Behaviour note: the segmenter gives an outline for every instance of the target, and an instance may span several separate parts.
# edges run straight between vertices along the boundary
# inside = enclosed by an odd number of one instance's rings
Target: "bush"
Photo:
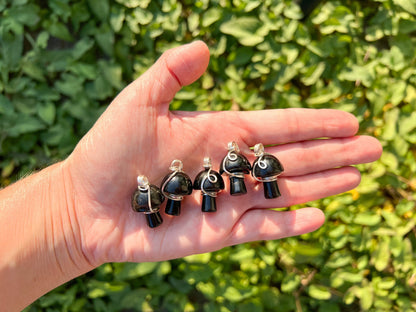
[[[171,105],[173,110],[246,110],[295,107],[334,108],[348,111],[359,117],[361,133],[376,136],[383,143],[384,153],[380,160],[372,164],[358,166],[363,175],[362,184],[353,191],[309,204],[324,209],[327,219],[325,225],[313,233],[283,240],[252,243],[226,248],[217,252],[157,263],[129,263],[107,264],[54,290],[28,307],[27,311],[274,311],[281,311],[412,311],[416,309],[415,225],[416,155],[416,78],[415,59],[416,3],[403,0],[325,1],[306,20],[296,3],[285,0],[247,1],[240,0],[158,1],[142,0],[0,0],[0,73],[0,150],[1,184],[5,186],[22,176],[66,157],[116,94],[129,82],[140,75],[168,48],[198,39],[205,41],[210,48],[212,58],[207,71],[201,79],[178,93]]]

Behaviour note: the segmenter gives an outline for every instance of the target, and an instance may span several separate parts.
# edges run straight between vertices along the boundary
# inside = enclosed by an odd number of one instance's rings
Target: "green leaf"
[[[109,0],[87,0],[87,2],[92,12],[102,21],[108,20],[107,19],[109,15],[110,7]]]
[[[383,153],[380,159],[381,162],[387,166],[390,170],[390,171],[395,172],[397,171],[399,165],[399,161],[397,158],[397,156],[392,153],[388,151],[383,151]]]
[[[122,280],[131,279],[135,279],[146,275],[151,273],[157,269],[158,263],[156,262],[146,262],[142,263],[126,263],[122,266],[121,271],[117,273],[118,278]]]
[[[62,23],[55,21],[56,22],[49,23],[45,23],[45,25],[50,34],[53,36],[66,41],[71,41],[74,39],[73,38],[67,27]]]
[[[108,55],[113,55],[114,51],[114,45],[115,39],[114,34],[112,30],[107,24],[103,24],[101,27],[96,30],[95,37],[98,44],[103,51]]]
[[[377,249],[372,260],[374,263],[375,268],[379,271],[383,271],[387,266],[389,264],[390,256],[390,250],[389,248],[390,240],[388,237],[384,237],[377,247]]]
[[[55,119],[56,111],[55,105],[54,104],[50,102],[46,102],[39,105],[38,110],[38,114],[41,119],[46,123],[49,125],[53,124]]]
[[[210,299],[211,299],[215,300],[216,288],[212,282],[205,283],[203,282],[199,282],[196,286],[197,290],[199,291],[205,296]]]
[[[377,287],[383,289],[392,289],[396,284],[396,280],[392,277],[387,277],[385,278],[384,278],[377,283]]]
[[[331,293],[328,287],[321,285],[312,285],[308,287],[308,293],[312,298],[320,300],[329,300],[331,297]]]
[[[216,7],[212,7],[203,14],[202,19],[202,26],[204,27],[208,27],[216,22],[221,19],[222,11],[222,10]]]
[[[76,60],[80,58],[89,50],[94,46],[94,40],[88,37],[84,37],[84,38],[77,42],[74,47],[72,51],[72,54],[75,60]]]
[[[339,97],[342,93],[342,89],[338,83],[339,82],[331,82],[324,89],[320,89],[311,95],[305,102],[309,105],[313,105],[326,104],[332,100]]]
[[[307,86],[309,86],[315,84],[319,78],[320,78],[326,67],[324,62],[321,62],[317,64],[308,68],[307,72],[303,75],[302,80],[303,83]]]
[[[364,212],[357,214],[355,218],[354,219],[354,223],[362,225],[373,226],[374,226],[380,223],[381,219],[380,215],[377,214],[369,211],[370,212]]]
[[[256,18],[252,17],[245,17],[235,18],[235,17],[230,20],[220,25],[220,31],[225,34],[231,35],[238,39],[241,44],[245,46],[253,46],[258,44],[264,41],[264,37],[268,34],[268,30],[262,27],[263,24]]]
[[[399,47],[395,46],[391,47],[390,51],[385,51],[383,57],[380,58],[380,62],[395,71],[399,71],[403,69],[406,65],[405,58]]]
[[[341,72],[338,76],[341,80],[351,81],[355,82],[359,82],[368,87],[370,87],[372,84],[376,76],[375,70],[374,70],[376,63],[372,62],[362,66],[358,65],[355,64]]]
[[[27,4],[23,6],[16,6],[11,8],[5,12],[5,16],[8,16],[15,20],[24,25],[30,26],[34,26],[40,21],[39,12],[40,10],[38,6],[33,4]]]
[[[7,130],[8,134],[12,137],[16,137],[23,134],[35,132],[45,128],[45,124],[38,119],[34,117],[25,115],[20,115],[18,122],[13,126]]]
[[[293,2],[289,2],[289,5],[288,5],[284,8],[283,15],[290,19],[299,20],[302,18],[303,18],[303,14],[299,6],[297,5]]]
[[[122,27],[125,20],[125,10],[117,6],[113,6],[111,7],[110,22],[112,28],[116,33],[120,31]]]
[[[115,1],[129,8],[135,8],[139,6],[143,3],[145,2],[149,3],[150,1],[151,0],[146,1],[140,0],[117,0]]]
[[[416,111],[414,111],[408,116],[401,116],[400,121],[399,125],[398,123],[399,128],[399,132],[401,135],[405,135],[416,129]]]
[[[385,125],[382,137],[383,137],[384,140],[390,140],[394,139],[397,134],[398,120],[400,114],[400,110],[397,108],[393,108],[395,109],[390,110],[385,113]]]
[[[226,299],[232,302],[238,302],[242,300],[244,298],[242,294],[234,287],[230,287],[232,286],[229,287],[228,286],[223,295]]]
[[[281,286],[281,291],[283,292],[290,293],[296,290],[300,284],[301,280],[300,276],[299,275],[294,273],[289,273],[291,274],[286,275],[283,280]]]
[[[67,0],[49,0],[48,3],[50,8],[52,9],[53,13],[61,17],[65,21],[68,19],[71,14],[71,8],[69,4],[68,6]]]
[[[337,251],[338,252],[335,252],[331,255],[326,263],[326,267],[333,268],[337,268],[341,267],[346,266],[351,263],[353,259],[349,253]]]
[[[43,70],[39,65],[34,62],[29,61],[25,61],[22,65],[22,69],[24,73],[25,73],[32,78],[43,82],[44,81],[45,81],[44,71]]]
[[[150,23],[153,19],[153,15],[150,11],[142,9],[143,8],[138,7],[134,9],[132,13],[133,13],[134,18],[136,21],[138,23],[142,25],[146,25]]]
[[[365,311],[368,311],[371,307],[373,305],[374,299],[374,294],[372,288],[369,286],[368,286],[360,289],[359,294],[360,292],[360,304],[361,308]]]
[[[107,82],[115,88],[117,89],[121,89],[123,85],[122,80],[122,69],[120,65],[116,64],[111,64],[107,62],[99,62],[99,66],[103,75]]]
[[[230,256],[230,260],[240,262],[246,260],[252,259],[255,255],[255,250],[251,249],[242,249],[237,252],[232,253]]]
[[[6,32],[8,33],[3,33],[0,37],[1,54],[4,61],[5,67],[16,72],[16,68],[20,61],[22,55],[23,49],[23,35]]]
[[[48,128],[47,132],[43,132],[40,137],[41,137],[42,142],[48,145],[49,146],[56,146],[60,145],[60,143],[64,141],[65,135],[69,132],[62,125],[58,124]]]
[[[209,263],[209,262],[211,258],[211,253],[205,253],[201,254],[197,254],[184,257],[184,261],[188,262],[189,263],[201,263],[205,264]]]
[[[406,11],[412,14],[416,15],[416,1],[414,0],[393,0],[393,3],[400,6],[401,7]]]
[[[62,79],[56,82],[55,86],[59,91],[68,96],[75,97],[79,96],[79,95],[82,91],[83,85],[82,87],[83,82],[80,78],[74,75],[70,74],[62,74]]]

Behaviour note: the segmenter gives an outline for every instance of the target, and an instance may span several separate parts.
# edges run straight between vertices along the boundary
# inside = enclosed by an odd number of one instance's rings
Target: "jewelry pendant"
[[[150,184],[146,176],[140,175],[137,178],[138,185],[138,189],[134,193],[132,197],[132,207],[134,211],[144,213],[146,216],[147,223],[149,227],[154,228],[162,224],[163,220],[159,212],[160,206],[164,200],[164,196],[158,187]]]
[[[255,156],[258,157],[254,162],[252,168],[252,175],[258,182],[263,182],[264,190],[264,195],[266,199],[278,198],[281,194],[279,190],[277,182],[277,178],[284,170],[283,166],[278,159],[274,156],[270,154],[264,152],[264,146],[260,143],[255,145],[254,150]]]
[[[220,174],[212,169],[212,165],[210,157],[205,157],[203,166],[205,169],[198,174],[195,179],[193,186],[194,190],[201,190],[203,199],[202,204],[201,210],[204,212],[214,212],[217,210],[216,205],[216,198],[218,193],[225,188],[223,179]]]
[[[244,175],[249,174],[251,170],[251,166],[249,162],[245,156],[239,152],[240,150],[236,142],[228,142],[228,152],[221,163],[220,174],[226,173],[229,177],[230,181],[230,194],[234,196],[243,195],[247,193],[246,186],[244,180]]]
[[[184,196],[192,194],[192,182],[189,176],[182,171],[183,163],[179,160],[173,160],[169,168],[173,172],[164,177],[162,182],[161,189],[164,196],[168,198],[167,203],[164,213],[175,216],[179,216],[181,211],[181,202],[184,198]]]

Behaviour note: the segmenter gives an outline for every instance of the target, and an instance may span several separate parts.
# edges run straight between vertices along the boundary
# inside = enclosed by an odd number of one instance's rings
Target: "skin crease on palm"
[[[209,61],[209,51],[205,44],[199,41],[166,52],[149,70],[120,93],[90,131],[80,142],[68,159],[63,162],[66,185],[71,191],[67,198],[68,216],[74,241],[78,242],[71,252],[81,254],[92,267],[111,261],[157,261],[217,250],[223,247],[249,241],[275,239],[306,233],[319,228],[324,222],[324,213],[316,207],[280,212],[267,209],[293,205],[344,192],[356,187],[360,181],[360,173],[351,165],[373,161],[380,157],[381,147],[376,139],[365,136],[355,136],[358,126],[356,118],[348,113],[335,110],[292,109],[245,112],[183,112],[169,111],[169,104],[178,90],[198,79],[205,71]],[[201,213],[201,194],[197,190],[183,200],[181,216],[176,217],[165,215],[161,207],[164,224],[154,229],[148,228],[143,214],[131,210],[131,195],[137,187],[136,177],[140,174],[146,175],[151,183],[159,186],[173,159],[183,161],[185,172],[193,179],[202,168],[203,157],[212,157],[213,169],[218,170],[220,162],[227,152],[227,143],[234,140],[252,163],[255,157],[250,147],[258,143],[271,146],[265,150],[280,159],[286,171],[278,180],[282,196],[276,199],[264,199],[262,185],[246,175],[247,195],[233,197],[228,194],[228,178],[224,178],[227,189],[217,197],[218,212],[214,213]]]

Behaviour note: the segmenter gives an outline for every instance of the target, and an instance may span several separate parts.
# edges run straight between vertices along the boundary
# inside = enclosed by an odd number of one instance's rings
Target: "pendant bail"
[[[228,148],[229,152],[231,152],[235,151],[237,153],[241,152],[240,151],[238,144],[234,141],[232,141],[228,143]]]
[[[254,146],[254,153],[256,157],[260,157],[264,155],[264,147],[262,143],[259,143]]]
[[[147,177],[143,175],[139,175],[137,178],[138,188],[143,191],[147,190],[149,186],[149,182]]]
[[[172,171],[177,172],[181,172],[183,168],[183,164],[181,160],[176,159],[174,160],[173,160],[169,168]]]
[[[212,168],[212,164],[211,159],[210,157],[204,157],[203,163],[203,167],[206,169],[208,169]]]

